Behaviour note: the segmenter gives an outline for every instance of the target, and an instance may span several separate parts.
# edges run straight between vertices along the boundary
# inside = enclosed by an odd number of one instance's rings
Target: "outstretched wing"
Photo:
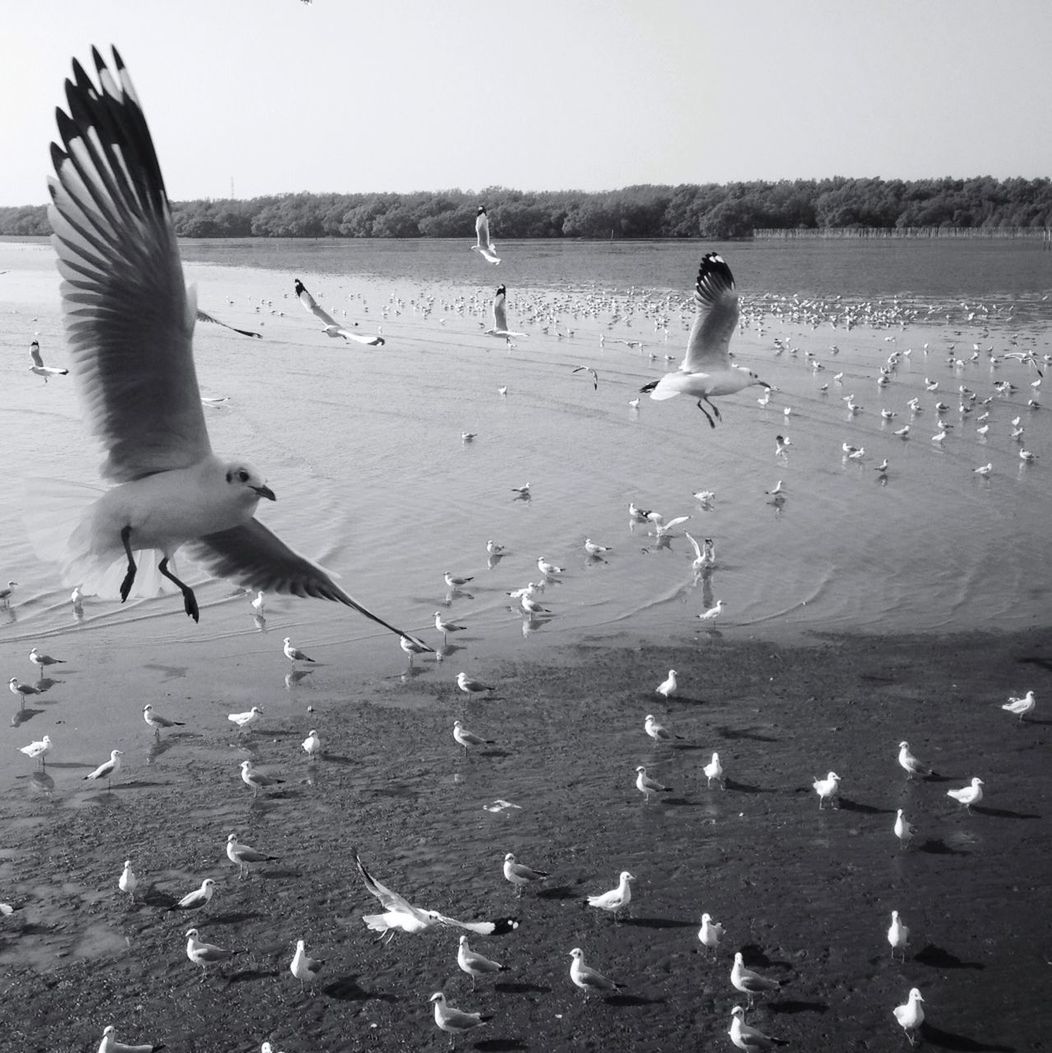
[[[359,855],[356,851],[354,855],[357,868],[365,884],[366,888],[381,904],[387,910],[415,913],[417,911],[403,897],[389,889],[373,877],[361,860]]]
[[[325,570],[294,551],[255,518],[246,524],[204,536],[186,543],[185,547],[193,559],[205,565],[215,576],[230,579],[247,588],[329,600],[345,604],[389,630],[418,644],[428,651],[433,650],[421,641],[388,623],[355,600],[336,584]]]
[[[506,332],[508,328],[506,316],[506,292],[505,288],[502,284],[496,292],[493,302],[492,309],[494,324],[493,328],[499,332]]]
[[[30,346],[30,353],[35,366],[43,369],[44,365],[38,343],[34,340]]]
[[[300,280],[296,278],[294,288],[297,296],[307,311],[313,314],[327,326],[340,327],[338,322],[322,308],[318,304]]]
[[[215,318],[202,310],[196,309],[196,320],[202,322],[213,324],[227,328],[241,335],[257,338],[262,338],[261,334],[257,332],[240,329],[232,326]]]
[[[109,478],[121,482],[194,463],[211,452],[191,353],[195,303],[185,286],[167,195],[148,126],[120,55],[114,48],[112,73],[96,49],[92,52],[100,85],[95,86],[77,61],[65,86],[69,113],[55,111],[61,144],[50,146],[56,177],[49,180],[52,243],[58,256],[63,310],[77,386],[92,427],[109,452],[101,471]]]
[[[684,532],[684,535],[688,540],[694,551],[696,559],[701,559],[702,555],[702,550],[695,538],[687,532]]]
[[[738,322],[739,315],[738,296],[730,268],[719,254],[711,252],[703,255],[696,283],[694,298],[697,313],[690,333],[686,354],[680,369],[689,372],[703,372],[717,368],[729,367],[729,343]]]
[[[515,918],[502,918],[488,921],[464,922],[441,914],[437,912],[431,912],[431,917],[436,921],[448,927],[457,927],[481,935],[503,935],[518,928],[519,920]]]

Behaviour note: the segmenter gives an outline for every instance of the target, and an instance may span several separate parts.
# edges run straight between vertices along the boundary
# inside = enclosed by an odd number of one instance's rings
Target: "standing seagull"
[[[302,743],[302,748],[307,754],[310,761],[316,760],[322,753],[322,743],[316,729],[310,729],[307,737]]]
[[[719,923],[713,921],[709,913],[703,913],[701,917],[701,924],[698,934],[698,939],[701,944],[712,951],[712,958],[716,957],[720,941],[724,933],[724,927]]]
[[[572,960],[570,970],[570,977],[573,983],[590,995],[593,991],[604,992],[617,990],[621,985],[611,980],[585,963],[583,951],[579,948],[573,948],[570,953]]]
[[[118,749],[112,749],[109,760],[100,765],[93,771],[84,777],[85,780],[96,781],[100,779],[105,778],[107,782],[107,787],[110,791],[112,777],[121,769],[121,757],[124,752]]]
[[[461,721],[458,719],[454,721],[453,730],[453,736],[456,742],[464,748],[466,755],[470,747],[479,746],[487,744],[495,744],[493,740],[486,740],[464,727]]]
[[[46,766],[46,755],[52,745],[52,741],[46,733],[41,740],[35,741],[23,747],[19,747],[19,751],[31,758],[38,758],[42,768]]]
[[[755,994],[761,994],[767,991],[778,990],[781,985],[780,981],[765,977],[751,970],[744,967],[742,952],[736,952],[730,978],[735,989],[747,995],[749,1000],[749,1008],[752,1008]]]
[[[49,655],[40,653],[38,648],[34,647],[29,654],[29,659],[31,663],[39,669],[43,674],[49,666],[56,664],[65,664],[65,660],[55,658]]]
[[[214,895],[215,883],[214,879],[206,878],[200,887],[182,897],[175,906],[180,909],[194,909],[205,906]]]
[[[7,608],[10,606],[10,601],[15,590],[18,585],[16,581],[11,580],[7,582],[6,586],[0,588],[0,607]]]
[[[732,1019],[728,1034],[735,1046],[746,1053],[756,1053],[774,1046],[783,1046],[789,1044],[783,1040],[772,1038],[745,1023],[745,1010],[740,1006],[734,1006],[732,1010]]]
[[[294,977],[300,981],[301,985],[309,983],[313,992],[313,985],[324,963],[323,961],[311,958],[305,953],[305,940],[299,939],[296,944],[296,949],[290,965],[290,971]]]
[[[143,709],[143,717],[148,726],[154,729],[156,737],[159,737],[162,729],[170,728],[174,726],[185,726],[185,722],[168,719],[154,712],[151,704],[147,704]]]
[[[471,949],[467,935],[460,935],[459,942],[457,960],[459,968],[472,977],[472,991],[476,988],[476,977],[499,972],[507,971],[508,967],[487,958]]]
[[[656,741],[661,742],[667,742],[677,739],[683,740],[683,736],[673,733],[663,725],[651,714],[647,714],[644,723],[644,730],[647,735]]]
[[[27,696],[39,694],[40,692],[37,688],[31,685],[20,682],[17,677],[11,677],[9,681],[9,690],[19,698],[20,705],[24,705],[25,700]]]
[[[315,660],[291,643],[291,638],[287,637],[283,639],[283,652],[286,658],[294,664],[301,661],[315,664]]]
[[[683,392],[697,399],[697,405],[713,428],[716,422],[702,403],[707,403],[717,418],[721,415],[710,397],[733,394],[751,385],[771,386],[743,366],[730,365],[729,343],[737,325],[739,316],[738,296],[730,268],[719,254],[711,252],[703,255],[696,282],[694,300],[697,313],[690,334],[685,357],[678,370],[643,386],[640,390],[656,400],[666,400]]]
[[[813,787],[819,798],[820,810],[824,809],[826,801],[830,801],[834,808],[840,807],[838,802],[840,776],[831,770],[825,779],[814,778]]]
[[[207,978],[209,966],[223,961],[231,957],[237,952],[225,949],[199,940],[199,931],[195,928],[191,928],[184,934],[187,940],[186,949],[186,954],[189,960],[202,968],[202,983]]]
[[[341,325],[321,307],[317,303],[301,281],[296,279],[294,285],[294,291],[305,309],[319,319],[323,324],[323,332],[330,337],[342,337],[347,340],[370,346],[381,346],[385,344],[384,338],[379,335],[372,337],[361,334],[357,334]]]
[[[661,784],[648,775],[645,766],[637,766],[635,784],[637,789],[644,794],[644,803],[649,803],[651,792],[671,792],[671,788],[665,786]]]
[[[270,776],[258,771],[254,768],[253,763],[249,758],[240,763],[240,773],[242,781],[253,790],[253,798],[257,797],[261,790],[273,785],[285,783],[283,779]]]
[[[1020,723],[1035,709],[1036,705],[1035,695],[1033,690],[1028,690],[1023,697],[1010,697],[1007,703],[1001,705],[1002,709],[1009,712],[1018,717]]]
[[[481,205],[477,208],[475,225],[476,235],[476,243],[471,250],[478,252],[486,261],[495,265],[499,264],[501,260],[496,254],[496,248],[491,239],[487,212],[485,207]]]
[[[916,1043],[916,1035],[924,1020],[925,1015],[921,1003],[925,1002],[918,988],[913,988],[909,991],[907,1003],[894,1008],[893,1013],[898,1024],[902,1027],[911,1046]]]
[[[972,805],[980,802],[983,797],[983,779],[974,776],[969,785],[959,789],[951,789],[947,791],[947,795],[956,800],[970,813]]]
[[[112,71],[94,49],[98,86],[75,60],[66,91],[70,115],[57,111],[60,145],[51,145],[56,177],[51,180],[49,214],[62,282],[63,308],[74,377],[92,429],[107,450],[101,473],[114,484],[85,511],[60,517],[53,506],[34,516],[43,526],[31,532],[45,557],[60,560],[67,583],[79,583],[86,592],[112,595],[115,578],[106,571],[127,566],[118,591],[122,602],[130,595],[138,573],[135,552],[160,554],[156,570],[180,589],[186,613],[196,621],[200,611],[193,590],[169,569],[170,559],[182,545],[215,576],[233,579],[242,586],[342,602],[399,635],[404,635],[344,592],[324,570],[291,549],[253,517],[259,500],[276,498],[259,473],[244,462],[220,460],[211,450],[193,362],[194,294],[185,287],[169,202],[148,127],[122,59],[114,49]],[[146,594],[156,593],[157,579],[139,584]],[[59,532],[56,521],[75,524]]]
[[[542,881],[550,876],[548,872],[541,872],[517,862],[514,853],[506,853],[503,865],[503,874],[506,880],[516,887],[516,896],[521,896],[528,885]]]
[[[621,911],[627,908],[631,901],[631,892],[630,883],[636,879],[629,871],[622,871],[619,876],[619,881],[616,888],[605,893],[587,896],[587,902],[589,906],[612,913],[616,922]]]
[[[912,753],[908,742],[904,740],[899,745],[898,763],[907,772],[907,777],[911,779],[916,775],[923,777],[929,776],[934,774],[932,769],[923,763]]]
[[[248,874],[251,866],[270,861],[276,861],[279,857],[259,851],[251,846],[238,841],[236,833],[232,833],[227,836],[226,853],[229,860],[239,867],[239,879],[244,879]]]
[[[433,994],[429,1001],[434,1004],[434,1019],[438,1028],[449,1035],[449,1048],[454,1049],[456,1036],[468,1032],[492,1019],[492,1015],[486,1015],[476,1012],[465,1012],[448,1004],[444,993],[440,991]]]
[[[128,894],[132,902],[134,902],[136,889],[138,884],[138,879],[134,871],[130,860],[125,860],[123,864],[123,868],[118,880],[118,887],[120,891]]]
[[[896,956],[896,951],[900,952],[903,961],[905,961],[905,948],[909,942],[909,928],[902,923],[897,910],[892,910],[891,915],[891,922],[887,934],[887,939],[891,947],[892,959]]]
[[[707,788],[711,788],[713,780],[716,780],[722,791],[726,789],[725,783],[724,770],[721,763],[718,752],[713,751],[711,760],[702,768],[707,780]]]
[[[263,707],[259,706],[254,706],[248,711],[231,714],[229,714],[227,719],[238,727],[240,733],[248,729],[257,722],[260,716],[263,712]]]
[[[661,695],[667,700],[674,696],[678,690],[677,671],[674,669],[670,669],[667,678],[655,689],[657,694]]]

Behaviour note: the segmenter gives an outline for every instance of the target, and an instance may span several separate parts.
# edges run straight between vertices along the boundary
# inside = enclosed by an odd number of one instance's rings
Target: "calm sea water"
[[[488,267],[463,244],[444,242],[200,242],[183,245],[201,307],[234,324],[260,329],[262,341],[199,324],[195,352],[203,394],[230,399],[207,414],[214,447],[254,462],[280,497],[260,515],[291,544],[341,574],[343,586],[378,614],[438,642],[431,623],[437,609],[469,626],[437,677],[589,635],[615,631],[706,640],[697,614],[721,598],[727,609],[715,628],[725,634],[792,636],[816,630],[940,631],[978,627],[1018,628],[1048,621],[1052,566],[1042,555],[1052,514],[1049,472],[1051,410],[1026,405],[1041,396],[1036,369],[1004,354],[1048,351],[1052,257],[1027,241],[762,243],[722,245],[750,314],[731,347],[778,390],[763,408],[758,387],[722,400],[723,421],[712,429],[688,398],[629,406],[641,385],[679,362],[690,318],[689,295],[703,245],[676,243],[505,243],[501,267]],[[60,652],[69,634],[98,632],[113,648],[207,641],[212,658],[278,655],[283,634],[330,656],[349,647],[361,679],[401,669],[402,654],[371,623],[322,603],[272,598],[265,633],[253,624],[246,600],[221,581],[201,584],[202,620],[195,628],[172,596],[120,605],[89,601],[83,621],[72,620],[67,588],[36,558],[18,513],[37,475],[91,480],[97,459],[85,436],[69,382],[43,383],[26,371],[25,348],[35,332],[54,363],[66,358],[51,251],[38,245],[8,261],[1,410],[5,463],[28,474],[26,489],[5,488],[0,539],[0,578],[20,581],[17,604],[0,616],[0,655],[25,679],[30,641]],[[374,350],[327,339],[291,295],[294,276],[366,332],[382,325],[387,346]],[[682,526],[664,541],[628,518],[629,501],[671,517],[689,514],[685,529],[716,541],[717,564],[710,574],[696,577]],[[567,569],[543,594],[552,618],[526,623],[505,592],[537,579],[540,555]],[[528,334],[510,346],[481,332],[496,282],[509,286],[509,323]],[[902,356],[889,384],[878,388],[879,368],[895,350]],[[474,579],[452,598],[442,581],[445,570]],[[584,537],[612,547],[604,561],[585,558]],[[940,400],[951,428],[941,445],[934,442]],[[502,560],[487,560],[487,538],[506,547]],[[844,459],[843,443],[865,448],[861,461]],[[517,500],[511,489],[529,481],[533,499]],[[791,438],[787,456],[775,456],[777,434]],[[598,371],[598,387],[572,368],[582,365]],[[1020,444],[1010,436],[1016,416],[1025,430]],[[960,411],[962,385],[977,397]],[[691,496],[699,489],[715,492],[710,504]],[[851,414],[843,398],[851,393],[862,410]],[[766,494],[781,479],[784,500]]]

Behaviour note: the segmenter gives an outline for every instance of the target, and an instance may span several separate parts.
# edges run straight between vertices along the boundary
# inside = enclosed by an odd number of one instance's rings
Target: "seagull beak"
[[[276,501],[276,497],[272,490],[265,485],[257,487],[251,487],[261,498],[265,498],[272,501]]]
[[[769,390],[773,390],[773,386],[770,384],[759,379],[758,383],[762,386]]]

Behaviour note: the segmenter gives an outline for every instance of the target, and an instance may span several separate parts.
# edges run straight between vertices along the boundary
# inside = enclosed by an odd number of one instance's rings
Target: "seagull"
[[[443,641],[446,642],[448,633],[459,631],[464,631],[467,627],[442,618],[441,612],[437,611],[434,614],[434,622],[436,629],[443,634]]]
[[[211,878],[205,878],[200,887],[184,896],[177,902],[176,907],[182,909],[194,909],[205,906],[213,897],[215,888],[215,881]]]
[[[748,995],[750,1009],[753,1004],[754,996],[772,990],[778,990],[781,986],[781,981],[765,977],[751,970],[744,967],[742,952],[736,952],[730,977],[732,985],[739,991]]]
[[[776,456],[787,456],[787,450],[792,444],[788,436],[776,435]]]
[[[40,653],[38,648],[34,647],[29,654],[29,661],[39,668],[42,674],[49,666],[56,664],[66,664],[64,660],[55,658],[49,655]]]
[[[298,648],[292,645],[290,636],[283,639],[283,652],[286,658],[294,664],[299,661],[315,663],[315,660]]]
[[[907,1003],[894,1008],[893,1013],[898,1024],[902,1027],[911,1046],[915,1044],[917,1032],[923,1022],[925,1014],[921,1004],[925,1001],[918,988],[913,988],[909,991]]]
[[[480,205],[477,209],[475,225],[476,235],[476,245],[472,246],[472,251],[477,251],[486,261],[495,265],[499,264],[501,260],[496,254],[496,248],[490,237],[488,216],[485,207]]]
[[[322,753],[322,744],[316,729],[310,729],[307,738],[303,739],[302,746],[303,750],[307,753],[309,759],[313,761]]]
[[[522,806],[501,798],[498,798],[489,804],[482,806],[484,810],[493,813],[499,813],[503,811],[514,809],[518,810],[522,810]]]
[[[64,368],[50,367],[44,365],[38,341],[34,339],[30,345],[30,353],[33,363],[29,368],[30,371],[39,376],[43,377],[46,384],[50,376],[61,376],[68,375],[69,370]]]
[[[594,558],[600,558],[605,553],[611,551],[611,547],[603,545],[593,542],[590,538],[586,538],[584,542],[584,547],[588,556]]]
[[[117,1041],[116,1030],[113,1025],[109,1025],[104,1028],[103,1035],[97,1053],[154,1053],[164,1048],[164,1043],[154,1044],[147,1043],[141,1044],[129,1044]]]
[[[1010,697],[1008,701],[1000,706],[1002,709],[1007,711],[1018,717],[1020,723],[1024,722],[1024,718],[1032,712],[1036,706],[1035,696],[1033,690],[1028,690],[1023,697]]]
[[[209,966],[223,961],[231,957],[238,952],[225,949],[199,940],[199,931],[195,928],[191,928],[184,934],[187,940],[186,949],[186,954],[189,960],[202,968],[202,983],[207,976]]]
[[[306,310],[320,320],[323,324],[323,332],[330,337],[342,337],[347,340],[370,346],[381,346],[385,344],[384,338],[379,335],[372,337],[355,333],[340,325],[333,317],[320,307],[301,281],[296,279],[294,285],[294,292]]]
[[[702,945],[712,950],[712,958],[716,957],[720,941],[724,933],[724,927],[719,923],[713,921],[710,914],[704,912],[701,916],[701,926],[698,932],[698,939]]]
[[[39,758],[41,767],[46,767],[46,755],[53,745],[52,741],[46,733],[41,740],[35,741],[25,746],[18,748],[20,752],[31,758]]]
[[[914,835],[914,827],[905,818],[902,809],[897,809],[893,830],[895,835],[899,839],[901,849],[905,850],[908,846]]]
[[[443,992],[439,991],[433,994],[430,999],[434,1006],[434,1019],[438,1028],[450,1036],[449,1049],[454,1049],[456,1036],[469,1032],[491,1020],[492,1014],[483,1014],[476,1012],[466,1012],[449,1005]]]
[[[821,811],[828,799],[835,808],[839,807],[838,799],[840,776],[831,770],[825,779],[814,778],[813,787],[819,798]]]
[[[253,791],[253,797],[257,797],[260,790],[273,785],[285,783],[283,779],[265,775],[254,768],[253,763],[249,758],[240,763],[241,780]]]
[[[112,749],[109,760],[101,764],[93,771],[84,777],[85,780],[96,781],[105,777],[109,791],[112,778],[121,768],[121,757],[124,752],[118,749]]]
[[[475,734],[463,726],[461,721],[458,719],[454,721],[453,730],[453,736],[456,742],[462,746],[467,754],[469,747],[490,744],[495,744],[494,740],[486,740]]]
[[[23,705],[26,697],[41,693],[36,687],[20,682],[17,677],[11,677],[9,681],[9,690],[18,697],[21,705]]]
[[[709,397],[733,394],[750,385],[770,386],[755,373],[743,367],[729,364],[729,343],[739,319],[738,296],[730,269],[720,254],[712,252],[703,255],[697,278],[694,296],[696,315],[691,331],[685,356],[679,369],[645,385],[640,390],[656,400],[664,400],[683,393],[697,399],[697,405],[713,428],[716,422],[702,403],[707,403],[717,418],[721,415]]]
[[[672,698],[678,691],[677,671],[670,668],[667,678],[655,689],[656,693],[667,699]]]
[[[459,672],[456,679],[458,688],[469,695],[474,694],[478,694],[494,690],[493,686],[478,681],[471,678],[464,672]]]
[[[644,723],[644,730],[647,735],[656,741],[661,742],[667,742],[676,739],[682,740],[683,736],[670,732],[664,725],[660,724],[652,714],[647,714]]]
[[[502,337],[510,341],[511,338],[527,336],[522,332],[510,331],[507,324],[506,311],[506,286],[502,283],[496,289],[492,305],[492,325],[484,331],[486,335]],[[506,386],[500,393],[505,394],[507,390]]]
[[[444,574],[444,581],[448,588],[452,590],[456,590],[474,580],[474,576],[454,576],[448,570]]]
[[[492,539],[488,539],[486,543],[486,550],[488,555],[491,556],[505,555],[505,546],[497,543]]]
[[[136,889],[138,884],[138,879],[134,871],[130,860],[125,860],[123,864],[123,868],[118,880],[118,887],[120,891],[128,894],[133,903],[134,902]]]
[[[637,766],[635,784],[637,789],[644,794],[644,802],[649,803],[651,792],[671,792],[671,788],[665,786],[648,776],[645,766]]]
[[[530,483],[526,482],[523,486],[511,488],[511,491],[517,495],[516,499],[527,499],[531,497]]]
[[[697,540],[689,533],[685,531],[684,535],[692,547],[695,554],[692,564],[692,571],[699,572],[707,567],[711,567],[715,564],[714,543],[711,538],[704,539],[704,546],[698,544]]]
[[[97,86],[76,60],[65,90],[72,117],[57,111],[60,145],[51,146],[56,175],[50,182],[49,216],[62,284],[63,305],[74,377],[92,429],[108,451],[101,472],[113,485],[80,516],[68,516],[72,528],[62,549],[49,553],[62,561],[65,578],[103,596],[110,585],[106,572],[122,562],[127,568],[118,590],[122,601],[127,600],[137,576],[136,553],[159,552],[158,573],[180,589],[186,614],[196,621],[200,612],[193,590],[168,567],[173,555],[183,546],[214,575],[232,579],[242,586],[340,601],[399,635],[405,635],[344,593],[323,569],[293,551],[253,516],[260,499],[274,500],[276,496],[256,470],[239,460],[223,461],[211,449],[193,363],[194,294],[185,288],[171,211],[148,127],[121,56],[114,50],[112,71],[94,48]],[[155,585],[139,582],[148,593]]]
[[[296,949],[289,968],[293,976],[303,984],[309,983],[313,990],[313,984],[324,964],[322,960],[314,959],[308,956],[305,951],[305,940],[299,939],[296,943]]]
[[[612,913],[616,922],[621,911],[627,908],[631,900],[631,892],[630,883],[636,879],[629,871],[622,871],[616,888],[601,894],[588,895],[586,899],[589,906]]]
[[[585,372],[591,375],[593,380],[594,390],[598,390],[598,376],[597,372],[594,368],[585,366],[578,366],[571,370],[572,373]]]
[[[725,606],[724,601],[721,599],[716,601],[716,605],[697,615],[699,619],[705,622],[709,622],[714,623],[718,617],[722,614]]]
[[[487,958],[470,948],[467,935],[461,935],[459,939],[457,962],[460,969],[472,977],[472,990],[475,990],[475,982],[477,977],[498,972],[508,971],[508,967]]]
[[[6,587],[0,587],[0,606],[5,608],[9,607],[12,596],[18,584],[16,581],[8,581]]]
[[[367,890],[384,906],[384,914],[363,915],[362,920],[369,929],[390,937],[399,930],[409,933],[423,932],[436,926],[460,928],[480,935],[504,934],[517,928],[519,923],[516,918],[501,918],[490,921],[464,922],[434,911],[412,905],[400,895],[394,892],[375,879],[362,863],[359,855],[356,851],[354,855],[356,864]]]
[[[907,777],[911,779],[916,775],[926,777],[934,774],[933,770],[924,764],[911,753],[908,741],[901,741],[899,745],[898,763],[907,772]]]
[[[897,910],[892,910],[891,915],[891,923],[887,932],[887,939],[891,947],[892,958],[894,959],[896,951],[900,952],[904,962],[905,958],[905,949],[909,941],[909,928],[902,923]]]
[[[622,987],[585,963],[583,951],[579,948],[573,948],[570,953],[571,958],[570,977],[573,983],[590,995],[593,991],[604,992],[616,990]]]
[[[974,474],[984,477],[986,477],[990,475],[992,471],[992,462],[989,462],[985,465],[977,467],[972,470]]]
[[[239,867],[239,879],[246,878],[252,866],[271,861],[277,861],[279,857],[262,852],[249,845],[239,842],[236,833],[230,833],[227,838],[226,849],[226,854],[229,860]]]
[[[707,779],[707,787],[711,788],[712,781],[715,780],[719,783],[721,790],[726,790],[724,772],[719,756],[718,752],[713,752],[711,761],[703,767],[703,771]]]
[[[255,597],[249,604],[259,617],[265,616],[265,594],[263,590],[257,590],[257,593]]]
[[[185,722],[168,719],[154,712],[152,704],[147,704],[142,711],[144,720],[155,732],[155,734],[159,737],[161,729],[170,728],[174,726],[185,726]]]
[[[227,719],[238,727],[239,732],[243,732],[256,723],[263,712],[262,706],[254,706],[248,711],[237,713],[229,714]]]
[[[980,802],[984,796],[981,788],[984,784],[981,778],[973,777],[969,785],[959,789],[951,789],[947,791],[947,795],[956,800],[969,812],[972,805]]]
[[[503,874],[506,880],[515,886],[517,896],[521,896],[526,887],[530,884],[543,881],[550,876],[548,872],[539,871],[517,862],[514,854],[509,852],[505,856],[503,866]]]
[[[543,575],[548,578],[556,576],[565,572],[565,568],[556,565],[548,561],[542,556],[538,556],[537,563],[538,568]]]
[[[789,1044],[783,1040],[772,1038],[745,1023],[745,1010],[740,1006],[734,1006],[732,1010],[732,1019],[728,1034],[736,1047],[748,1053],[755,1053],[773,1046],[783,1046]]]

